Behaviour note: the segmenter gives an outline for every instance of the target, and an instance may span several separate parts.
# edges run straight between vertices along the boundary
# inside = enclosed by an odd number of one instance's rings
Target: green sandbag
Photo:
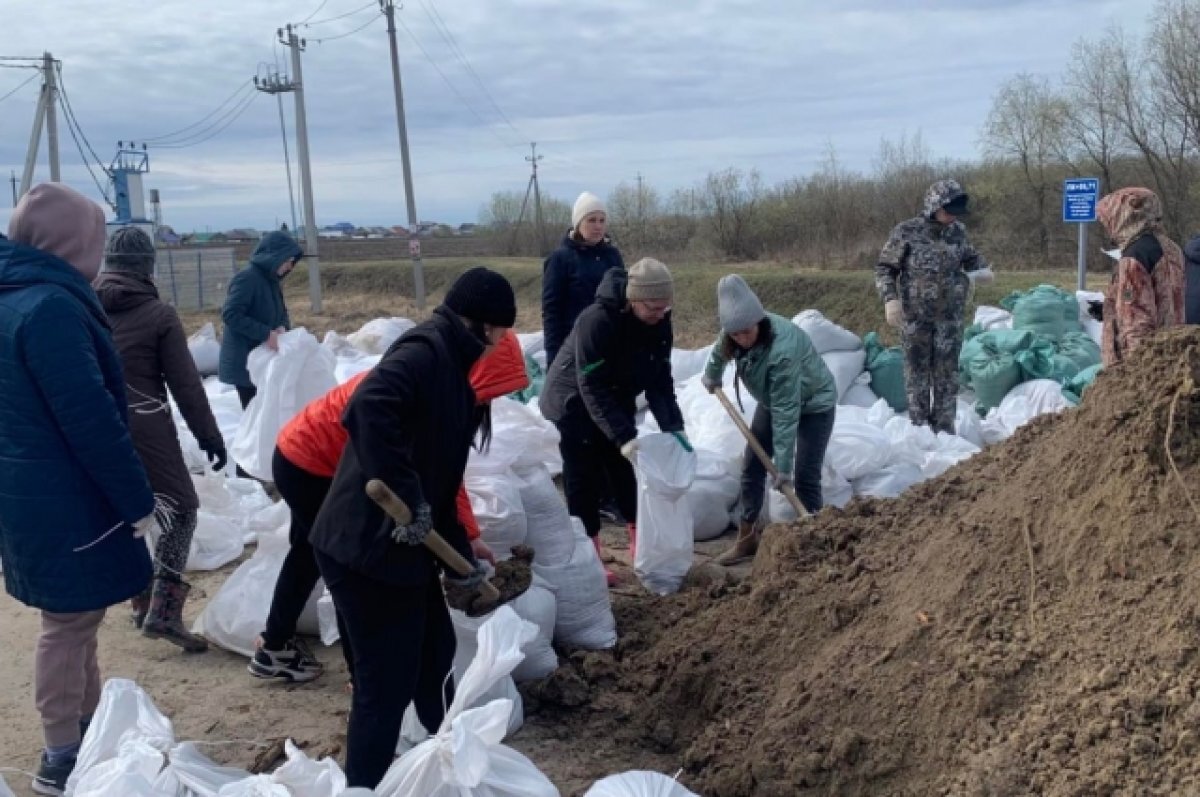
[[[1031,331],[1057,341],[1066,334],[1083,331],[1078,319],[1078,303],[1074,295],[1051,285],[1040,285],[1026,292],[1014,292],[1001,301],[1001,305],[1013,313],[1013,329]]]
[[[1022,381],[1022,369],[1016,360],[1016,356],[1008,352],[985,348],[966,363],[966,369],[970,377],[970,383],[975,392],[977,399],[976,410],[982,415],[999,404],[1012,389]]]
[[[1069,358],[1077,365],[1077,373],[1101,362],[1101,354],[1099,345],[1085,332],[1065,334],[1056,345],[1056,350],[1059,355]]]
[[[1082,370],[1063,385],[1062,392],[1066,399],[1076,405],[1080,403],[1083,394],[1093,383],[1097,375],[1102,369],[1102,365],[1098,363]]]
[[[907,410],[906,384],[904,374],[904,356],[901,347],[886,348],[880,343],[877,333],[871,331],[863,339],[866,354],[865,369],[870,373],[871,379],[870,387],[875,394],[884,399],[895,412],[902,412]]]
[[[529,386],[512,394],[517,400],[527,404],[540,395],[544,384],[545,374],[535,360],[525,354],[524,358],[526,373],[531,382]]]
[[[1054,380],[1060,384],[1064,384],[1079,373],[1080,369],[1076,361],[1066,355],[1060,354],[1055,354],[1052,358],[1052,369],[1050,374],[1047,378]]]
[[[1030,345],[1016,352],[1014,356],[1022,372],[1022,381],[1053,378],[1055,350],[1054,344],[1048,339],[1038,335],[1032,335],[1033,339]]]

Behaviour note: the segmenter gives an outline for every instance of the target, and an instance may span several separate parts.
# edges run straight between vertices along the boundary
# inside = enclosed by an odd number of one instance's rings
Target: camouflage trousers
[[[909,417],[915,425],[928,425],[936,432],[954,433],[958,390],[958,361],[962,340],[962,324],[956,321],[939,320],[930,322],[909,321],[905,325],[902,338],[905,357],[905,372]]]

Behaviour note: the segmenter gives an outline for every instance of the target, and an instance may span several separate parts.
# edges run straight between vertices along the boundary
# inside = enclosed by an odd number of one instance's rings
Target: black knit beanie
[[[124,226],[113,232],[106,248],[104,268],[109,271],[124,271],[137,273],[146,276],[153,276],[155,263],[155,249],[153,241],[147,233],[138,227]]]
[[[464,318],[489,324],[497,327],[512,328],[515,324],[517,310],[513,288],[505,277],[485,267],[475,267],[466,271],[456,280],[447,293],[444,302],[445,306]]]

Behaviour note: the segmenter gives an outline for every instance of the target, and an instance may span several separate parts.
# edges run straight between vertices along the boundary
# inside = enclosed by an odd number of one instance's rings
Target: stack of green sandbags
[[[544,384],[545,374],[536,361],[526,354],[524,358],[526,372],[530,382],[528,387],[512,394],[517,400],[527,404],[540,395]]]
[[[1051,285],[1042,284],[1026,292],[1014,292],[1000,302],[1001,306],[1010,311],[1013,316],[1012,326],[1014,330],[1033,332],[1048,337],[1056,344],[1064,335],[1083,331],[1079,321],[1079,311],[1077,299],[1073,294]]]
[[[1073,404],[1078,405],[1084,392],[1094,381],[1097,375],[1102,369],[1102,365],[1098,363],[1080,371],[1073,377],[1065,382],[1062,389],[1064,397]]]
[[[1053,374],[1049,377],[1064,384],[1082,372],[1101,363],[1101,354],[1099,345],[1085,332],[1070,332],[1061,337],[1055,347],[1054,361],[1055,365]]]
[[[960,384],[974,389],[977,399],[976,410],[982,415],[999,404],[1014,387],[1028,378],[1021,360],[1027,361],[1029,367],[1040,371],[1049,369],[1046,360],[1049,356],[1044,348],[1030,352],[1038,338],[1029,331],[996,329],[976,334],[964,342],[959,359]]]
[[[870,332],[863,339],[866,355],[865,368],[871,375],[870,387],[875,394],[886,401],[895,412],[903,412],[907,410],[906,384],[904,374],[904,356],[901,347],[885,348],[875,332]]]

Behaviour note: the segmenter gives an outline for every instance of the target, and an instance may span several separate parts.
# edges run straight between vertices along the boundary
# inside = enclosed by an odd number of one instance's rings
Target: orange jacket
[[[277,447],[286,458],[298,467],[319,477],[332,478],[349,436],[340,420],[349,399],[369,371],[357,375],[307,405],[282,428],[277,437]],[[478,403],[482,404],[529,386],[522,350],[515,333],[510,330],[492,352],[475,363],[469,375]],[[479,529],[471,508],[465,486],[460,486],[458,497],[459,518],[471,540],[479,537]]]

